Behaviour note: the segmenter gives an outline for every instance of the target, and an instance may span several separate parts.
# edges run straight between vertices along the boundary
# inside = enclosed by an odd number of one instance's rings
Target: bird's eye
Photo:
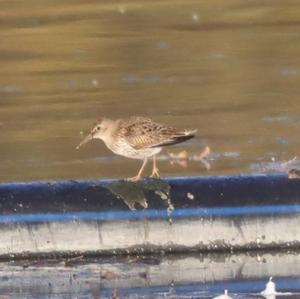
[[[97,130],[100,130],[101,128],[101,126],[97,126]]]

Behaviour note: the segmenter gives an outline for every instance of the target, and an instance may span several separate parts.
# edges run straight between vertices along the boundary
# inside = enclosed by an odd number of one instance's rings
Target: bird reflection
[[[146,196],[146,192],[151,192],[162,200],[167,202],[169,210],[171,204],[170,193],[170,185],[165,181],[160,179],[152,178],[148,178],[150,179],[141,180],[137,182],[133,182],[125,180],[121,180],[113,182],[104,186],[119,198],[123,200],[125,204],[129,207],[130,210],[136,210],[136,204],[138,204],[145,209],[148,207],[148,202]]]
[[[210,147],[206,146],[203,151],[198,154],[194,154],[190,155],[186,150],[184,150],[178,153],[169,152],[170,164],[173,165],[178,165],[184,168],[188,168],[188,162],[190,161],[199,162],[204,165],[204,166],[207,170],[211,170],[211,166],[207,159],[210,153]]]

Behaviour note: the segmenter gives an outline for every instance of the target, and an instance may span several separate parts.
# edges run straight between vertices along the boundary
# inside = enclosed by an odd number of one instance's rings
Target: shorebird
[[[194,137],[196,130],[183,129],[183,130],[157,123],[148,118],[142,117],[129,117],[131,118],[114,120],[105,118],[94,126],[88,136],[84,138],[80,144],[75,149],[79,149],[80,147],[93,139],[101,139],[110,150],[116,154],[130,158],[143,160],[142,165],[137,175],[131,178],[128,178],[129,181],[138,181],[141,177],[149,158],[153,156],[153,167],[151,177],[159,177],[159,171],[157,167],[155,155],[161,151],[163,147],[183,142]]]

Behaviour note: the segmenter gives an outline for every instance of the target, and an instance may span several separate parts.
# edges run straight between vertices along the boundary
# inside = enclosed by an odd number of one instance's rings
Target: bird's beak
[[[76,148],[76,149],[80,149],[79,148],[93,139],[93,135],[91,132],[89,135],[84,138]]]

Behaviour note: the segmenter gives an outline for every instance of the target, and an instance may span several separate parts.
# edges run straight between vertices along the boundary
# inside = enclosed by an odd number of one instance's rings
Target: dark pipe
[[[110,181],[106,180],[15,183],[0,184],[0,233],[2,237],[0,244],[0,256],[12,254],[25,256],[52,253],[69,254],[73,252],[90,253],[130,253],[138,250],[152,252],[158,250],[176,251],[181,250],[224,250],[299,246],[300,232],[294,229],[300,225],[300,179],[289,179],[284,175],[256,175],[252,176],[170,178],[165,180],[149,179],[135,183],[124,181]]]

